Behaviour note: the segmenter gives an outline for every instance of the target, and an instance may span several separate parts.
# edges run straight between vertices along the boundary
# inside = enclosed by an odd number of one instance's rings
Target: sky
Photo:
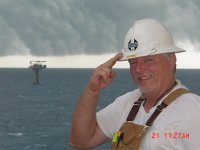
[[[200,0],[0,0],[0,67],[28,67],[30,60],[45,60],[48,68],[92,68],[96,67],[123,49],[124,42],[124,38],[128,30],[135,21],[146,18],[152,18],[157,20],[168,27],[174,38],[176,45],[188,51],[177,55],[177,68],[196,68],[200,69],[200,29],[199,31],[200,23]],[[129,67],[127,62],[118,62],[115,67]]]

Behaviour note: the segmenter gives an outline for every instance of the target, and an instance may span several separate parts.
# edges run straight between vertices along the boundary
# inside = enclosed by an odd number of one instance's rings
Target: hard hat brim
[[[170,47],[171,51],[167,48],[162,49],[162,51],[158,50],[155,48],[151,50],[148,50],[144,51],[144,49],[142,53],[134,52],[130,53],[126,55],[125,54],[122,49],[123,55],[123,57],[118,61],[126,61],[130,59],[142,57],[147,56],[160,54],[175,53],[179,53],[187,51],[178,47],[171,47],[171,49]]]

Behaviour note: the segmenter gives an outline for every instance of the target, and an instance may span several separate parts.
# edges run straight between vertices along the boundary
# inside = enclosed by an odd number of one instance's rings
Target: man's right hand
[[[96,68],[92,75],[88,84],[88,88],[89,88],[93,91],[94,91],[98,92],[104,88],[108,87],[110,85],[114,78],[116,73],[114,72],[112,68],[118,60],[119,61],[123,56],[123,54],[121,53],[116,54],[113,58],[112,58],[107,61]]]

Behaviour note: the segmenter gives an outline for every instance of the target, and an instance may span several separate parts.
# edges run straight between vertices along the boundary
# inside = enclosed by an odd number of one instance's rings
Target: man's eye
[[[147,58],[146,57],[145,62],[152,62],[154,60],[151,58]]]
[[[130,64],[136,64],[138,62],[134,61],[129,61]]]

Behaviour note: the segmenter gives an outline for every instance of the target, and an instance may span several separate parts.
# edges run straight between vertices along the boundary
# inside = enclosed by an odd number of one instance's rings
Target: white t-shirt
[[[188,93],[183,95],[179,97],[173,102],[165,109],[163,110],[155,120],[152,126],[148,130],[144,137],[140,146],[140,150],[196,150],[200,150],[200,97],[192,93]],[[142,93],[137,89],[124,95],[117,98],[114,102],[98,112],[97,115],[97,120],[100,127],[104,133],[107,137],[112,138],[113,133],[117,132],[122,125],[125,121],[133,105],[134,101],[138,100]],[[137,115],[133,122],[144,126],[146,122],[152,114],[156,108],[156,105],[148,112],[150,113],[146,113],[142,104]],[[179,80],[178,83],[172,91],[179,88],[186,88],[181,84]],[[161,100],[158,104],[159,104],[163,101]]]

